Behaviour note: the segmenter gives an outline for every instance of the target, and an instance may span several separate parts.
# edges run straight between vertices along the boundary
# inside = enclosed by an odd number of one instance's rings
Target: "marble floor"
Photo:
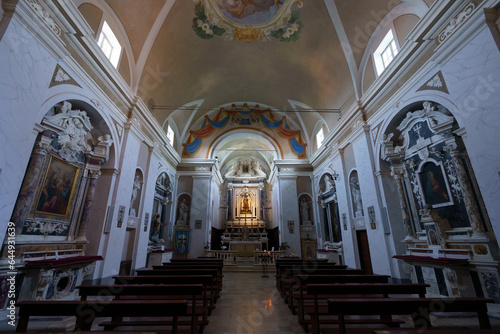
[[[215,310],[209,318],[210,323],[205,329],[204,334],[279,334],[304,333],[297,321],[297,316],[292,314],[277,291],[273,272],[269,273],[269,278],[262,278],[260,272],[229,272],[224,274],[224,285]]]

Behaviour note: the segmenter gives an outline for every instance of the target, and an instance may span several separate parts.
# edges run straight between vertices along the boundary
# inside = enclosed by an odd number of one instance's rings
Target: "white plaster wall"
[[[157,168],[159,161],[155,155],[151,154],[149,164],[148,162],[149,169],[145,170],[146,176],[146,181],[143,185],[143,189],[144,193],[143,198],[141,211],[141,222],[137,229],[136,237],[138,235],[138,241],[136,246],[135,263],[134,262],[135,268],[141,268],[146,267],[147,253],[150,231],[152,227],[151,224],[152,212],[155,190],[157,175]],[[145,220],[146,213],[149,213],[149,222]],[[144,231],[144,226],[148,225],[147,231]]]
[[[126,151],[126,154],[122,154],[123,160],[120,165],[120,174],[117,180],[117,185],[114,190],[115,198],[113,204],[115,208],[110,232],[105,238],[101,239],[101,254],[105,260],[98,262],[100,266],[96,268],[94,277],[106,277],[118,274],[124,242],[130,204],[131,195],[133,188],[133,183],[135,175],[136,165],[141,143],[130,131],[126,131],[124,135],[125,136],[123,144],[122,153]],[[121,228],[117,227],[118,210],[120,205],[125,206],[125,217]]]
[[[355,240],[355,231],[352,229],[350,203],[347,198],[349,194],[345,183],[348,178],[348,171],[344,170],[341,156],[340,155],[332,162],[332,168],[336,171],[338,171],[339,176],[335,182],[336,186],[339,214],[340,223],[342,226],[341,230],[342,234],[344,264],[345,264],[352,268],[357,268],[357,250]],[[348,230],[344,230],[342,216],[344,214],[346,213]]]
[[[213,202],[212,208],[212,212],[211,217],[213,217],[211,221],[211,223],[209,227],[209,236],[211,240],[211,227],[214,227],[220,229],[221,227],[221,219],[222,221],[221,213],[221,207],[220,209],[221,203],[221,197],[225,195],[226,194],[220,193],[219,192],[219,188],[217,185],[217,183],[212,181],[211,183],[212,185],[212,193],[211,197]]]
[[[452,111],[460,126],[466,129],[467,135],[464,139],[471,162],[496,236],[500,236],[500,174],[500,138],[499,134],[500,124],[500,54],[489,30],[486,26],[482,31],[441,68],[450,92],[450,99],[458,107]]]
[[[193,185],[190,218],[191,238],[189,248],[189,258],[195,258],[204,254],[204,243],[207,242],[206,238],[208,233],[206,232],[209,215],[209,210],[211,183],[210,175],[204,176],[193,176]],[[195,220],[202,220],[202,229],[194,229],[195,224]]]
[[[101,238],[106,238],[106,234],[104,234],[105,220],[107,216],[108,205],[111,203],[114,186],[117,178],[114,173],[108,173],[104,172],[99,178],[97,182],[97,186],[93,203],[92,208],[89,225],[87,231],[87,238],[89,242],[86,248],[86,255],[102,255],[102,249],[100,249],[100,244]],[[98,267],[102,265],[102,261],[98,261],[95,266]],[[116,220],[116,214],[112,217]]]
[[[363,204],[364,219],[368,237],[373,271],[376,274],[391,274],[389,259],[391,255],[388,251],[387,245],[383,229],[377,189],[374,177],[371,160],[370,158],[371,154],[368,147],[367,137],[363,134],[353,143],[354,153],[357,169]],[[368,207],[374,206],[376,219],[376,229],[371,229],[368,214]]]
[[[33,133],[34,124],[40,121],[37,117],[41,106],[46,97],[47,88],[50,82],[56,61],[36,40],[19,25],[13,18],[0,43],[0,118],[1,125],[0,138],[1,147],[0,154],[0,187],[2,191],[0,195],[0,241],[4,239],[6,228],[14,207],[27,166],[36,136]]]
[[[272,190],[271,195],[272,208],[274,208],[272,211],[272,225],[269,227],[272,229],[279,227],[280,229],[280,238],[279,243],[283,242],[281,232],[281,228],[280,223],[281,217],[280,202],[280,186],[278,180],[275,180],[273,186]]]
[[[297,177],[295,176],[286,176],[280,175],[279,177],[280,191],[280,201],[279,206],[281,209],[282,216],[280,230],[280,234],[283,238],[279,242],[287,241],[290,247],[289,251],[301,257],[300,233],[299,220],[299,212],[297,198],[297,183],[296,185]],[[293,220],[295,224],[293,235],[289,232],[288,225],[288,220]]]
[[[406,235],[406,229],[404,225],[395,181],[388,171],[383,175],[378,174],[377,179],[379,186],[383,194],[382,197],[382,204],[387,210],[387,216],[390,233],[385,235],[386,239],[388,239],[388,246],[392,255],[397,254],[406,254],[405,244],[402,242]],[[388,257],[391,265],[391,276],[398,278],[410,278],[409,273],[403,271],[402,267],[403,261]],[[383,230],[383,223],[382,218],[380,220],[381,227]]]

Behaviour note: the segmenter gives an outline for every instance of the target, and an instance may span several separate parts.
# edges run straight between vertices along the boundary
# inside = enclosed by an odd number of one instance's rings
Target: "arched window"
[[[398,47],[391,28],[386,35],[373,54],[373,58],[378,77],[380,76],[384,70],[388,67],[398,53]]]
[[[317,146],[318,148],[321,147],[322,144],[324,140],[324,133],[323,128],[320,128],[320,129],[316,135]]]
[[[98,44],[101,49],[105,55],[110,61],[113,66],[117,69],[120,60],[122,48],[116,36],[106,21],[104,21],[102,27],[98,40]]]
[[[174,132],[170,125],[168,125],[167,130],[167,137],[169,141],[172,146],[174,145]]]

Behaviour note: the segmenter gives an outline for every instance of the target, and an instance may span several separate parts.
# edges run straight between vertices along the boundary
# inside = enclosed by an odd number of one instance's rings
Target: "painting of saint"
[[[42,186],[35,212],[63,216],[67,216],[69,207],[79,172],[78,168],[55,158],[51,158]]]
[[[430,162],[430,163],[425,164],[420,175],[422,188],[423,193],[426,204],[434,206],[441,206],[448,203],[452,204],[451,197],[448,190],[441,167],[440,166]]]
[[[214,0],[226,17],[227,17],[238,23],[245,24],[260,24],[271,20],[276,14],[286,0]]]

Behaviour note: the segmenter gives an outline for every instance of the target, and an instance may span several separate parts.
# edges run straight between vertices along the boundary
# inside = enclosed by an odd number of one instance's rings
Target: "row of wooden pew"
[[[215,307],[222,288],[222,260],[212,259],[184,259],[174,260],[152,269],[137,270],[135,276],[113,276],[114,284],[108,285],[82,285],[77,287],[81,300],[77,301],[18,301],[19,311],[17,332],[28,332],[30,317],[35,316],[76,316],[75,331],[91,331],[97,328],[111,332],[146,331],[150,333],[202,333],[209,322],[208,318]],[[97,324],[95,318],[104,318]]]
[[[417,284],[389,283],[391,276],[381,275],[367,275],[361,270],[351,269],[343,266],[316,260],[276,259],[276,287],[292,312],[297,315],[299,323],[306,332],[310,331],[314,334],[325,333],[409,333],[431,329],[436,333],[449,333],[448,328],[436,332],[429,316],[431,312],[473,312],[477,314],[480,329],[490,333],[500,331],[492,330],[487,311],[487,304],[494,301],[486,298],[425,298],[427,284]],[[393,315],[408,315],[413,321],[414,328],[399,328],[406,322]]]

